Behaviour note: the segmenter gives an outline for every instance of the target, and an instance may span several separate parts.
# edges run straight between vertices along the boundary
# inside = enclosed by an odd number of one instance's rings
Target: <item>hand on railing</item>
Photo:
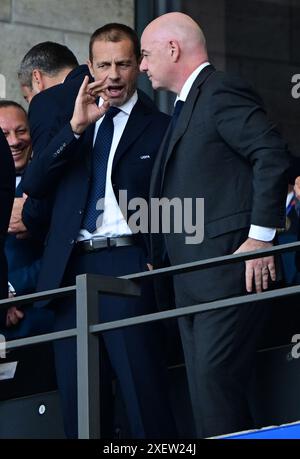
[[[269,280],[269,276],[273,282],[276,280],[276,272],[275,267],[274,256],[268,256],[255,259],[247,260],[245,261],[246,267],[245,274],[246,288],[247,292],[251,293],[253,289],[253,283],[255,286],[256,292],[259,293],[268,288]],[[261,249],[267,249],[273,246],[272,242],[265,242],[257,240],[250,238],[248,238],[239,248],[235,253],[249,252]]]

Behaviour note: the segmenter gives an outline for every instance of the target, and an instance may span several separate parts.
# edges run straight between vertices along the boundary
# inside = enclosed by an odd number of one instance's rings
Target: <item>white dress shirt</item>
[[[255,225],[251,224],[248,236],[254,239],[266,242],[271,241],[274,239],[276,233],[276,229],[272,228],[268,228]],[[185,102],[187,98],[193,84],[196,79],[201,71],[211,63],[205,62],[200,65],[200,66],[196,68],[188,78],[184,84],[179,95],[176,97],[175,104],[179,100]]]
[[[97,228],[94,233],[90,233],[85,229],[81,229],[77,240],[80,241],[92,239],[94,237],[115,237],[127,235],[131,235],[132,233],[120,209],[113,190],[111,179],[112,167],[115,153],[131,112],[138,99],[137,92],[135,92],[131,98],[122,106],[118,107],[121,111],[113,118],[114,126],[114,131],[112,143],[108,160],[107,169],[105,195],[103,219],[101,227]],[[93,144],[94,144],[100,124],[103,122],[104,116],[97,121],[95,126]],[[99,106],[102,106],[103,101],[100,97]]]

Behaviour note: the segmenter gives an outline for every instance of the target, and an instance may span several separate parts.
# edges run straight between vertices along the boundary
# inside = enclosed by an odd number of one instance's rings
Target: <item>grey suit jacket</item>
[[[287,173],[289,166],[289,157],[286,146],[276,129],[268,120],[260,99],[249,86],[239,79],[231,77],[208,66],[199,74],[192,87],[180,115],[170,141],[166,155],[163,158],[163,144],[153,169],[150,191],[151,197],[183,198],[192,198],[194,203],[196,198],[204,198],[204,240],[197,244],[186,244],[186,238],[189,234],[184,230],[178,233],[151,235],[152,254],[155,267],[163,266],[165,262],[162,256],[167,254],[171,265],[199,260],[233,253],[247,237],[250,224],[273,228],[285,227],[285,199],[287,188]],[[179,281],[175,283],[180,304],[190,304],[244,293],[244,264],[237,264],[229,267],[222,267],[180,276]]]

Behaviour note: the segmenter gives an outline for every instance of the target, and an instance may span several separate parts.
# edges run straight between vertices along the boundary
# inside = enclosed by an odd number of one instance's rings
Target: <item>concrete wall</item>
[[[291,79],[294,74],[300,74],[300,52],[299,41],[300,19],[300,0],[182,0],[182,10],[189,14],[201,24],[207,39],[208,49],[211,62],[219,69],[223,69],[240,75],[252,85],[262,97],[271,119],[277,123],[284,137],[287,141],[293,153],[300,155],[299,118],[300,98],[296,99],[291,95],[293,85]]]
[[[80,63],[85,63],[88,55],[88,45],[89,37],[94,30],[108,22],[121,22],[130,26],[134,26],[134,0],[28,0],[0,0],[0,96],[15,100],[26,106],[20,93],[16,74],[20,61],[28,50],[37,43],[49,40],[58,42],[67,45],[76,55]]]

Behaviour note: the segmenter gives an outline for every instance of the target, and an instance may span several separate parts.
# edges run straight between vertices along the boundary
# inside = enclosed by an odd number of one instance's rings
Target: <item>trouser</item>
[[[110,400],[105,394],[111,379],[110,366],[118,380],[128,417],[132,438],[176,438],[176,428],[168,399],[166,363],[164,357],[164,348],[161,324],[155,324],[140,325],[103,333],[100,337],[101,367],[102,399]],[[74,284],[76,274],[88,273],[118,276],[146,270],[146,260],[142,249],[136,246],[104,248],[96,252],[80,254],[73,253],[69,261],[64,278],[64,285]],[[77,438],[76,351],[75,339],[56,340],[54,346],[58,386],[61,396],[66,433],[69,438]],[[148,313],[156,311],[151,283],[142,283],[142,297],[121,297],[99,294],[99,321],[104,322]],[[55,308],[55,329],[59,330],[76,326],[75,300],[71,298],[57,301]],[[109,424],[108,420],[112,410],[110,406],[110,411],[102,420],[102,425]],[[102,435],[107,436],[112,435],[108,427]]]
[[[259,339],[269,311],[268,306],[260,303],[251,303],[251,304],[200,313],[179,319],[179,324],[184,353],[190,392],[197,433],[197,437],[202,438],[235,432],[247,429],[253,428],[254,424],[248,404],[247,395],[247,388],[254,368],[255,356]]]

